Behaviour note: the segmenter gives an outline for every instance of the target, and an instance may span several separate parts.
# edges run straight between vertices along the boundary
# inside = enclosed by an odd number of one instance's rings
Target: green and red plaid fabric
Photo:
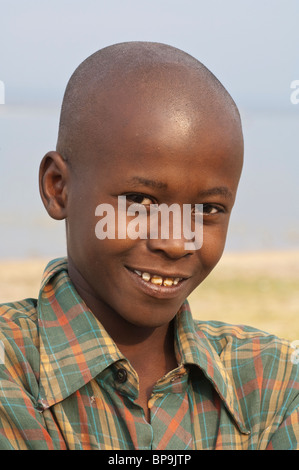
[[[143,411],[134,401],[138,394],[138,377],[130,364],[120,352],[113,341],[76,292],[67,272],[67,260],[59,259],[49,263],[45,271],[38,300],[28,299],[0,306],[0,337],[3,356],[0,366],[0,449],[143,450],[170,450],[223,449],[245,450],[266,449],[299,449],[299,367],[291,357],[294,351],[286,341],[245,326],[234,326],[223,323],[194,321],[186,300],[175,319],[175,349],[179,366],[157,382],[149,402],[151,416],[150,423],[146,421]]]

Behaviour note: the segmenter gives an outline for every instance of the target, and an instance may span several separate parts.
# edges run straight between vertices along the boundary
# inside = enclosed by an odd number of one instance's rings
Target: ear
[[[52,151],[47,153],[41,161],[39,173],[39,184],[40,194],[44,205],[51,218],[58,220],[62,220],[66,218],[67,214],[67,184],[69,171],[67,163],[60,154],[54,151]]]

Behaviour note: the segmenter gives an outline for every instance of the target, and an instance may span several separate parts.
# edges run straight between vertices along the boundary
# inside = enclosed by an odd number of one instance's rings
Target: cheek
[[[97,278],[100,276],[107,276],[111,275],[113,270],[117,269],[122,260],[132,248],[136,245],[136,241],[127,238],[125,239],[113,238],[113,233],[110,233],[108,237],[99,232],[97,225],[99,221],[99,217],[95,217],[93,213],[93,217],[84,216],[81,220],[75,218],[68,221],[67,240],[68,253],[78,267],[85,271],[87,266],[90,274]],[[102,239],[98,238],[100,234]]]
[[[203,273],[205,277],[212,271],[217,264],[221,257],[225,246],[227,228],[206,227],[208,228],[204,228],[203,237],[203,244],[201,248],[198,253],[199,258]]]

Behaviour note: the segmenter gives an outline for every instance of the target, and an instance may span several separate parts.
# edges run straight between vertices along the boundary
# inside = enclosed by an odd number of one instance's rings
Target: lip
[[[178,284],[170,287],[156,285],[148,281],[143,280],[140,276],[132,270],[136,268],[130,268],[126,266],[126,270],[128,274],[135,284],[140,289],[146,294],[152,297],[163,299],[173,299],[179,295],[185,290],[186,284],[188,277],[181,275],[174,275],[169,273],[165,274],[159,273],[152,270],[135,269],[142,272],[147,272],[151,275],[158,274],[164,277],[170,277],[174,278],[178,277],[183,278]]]

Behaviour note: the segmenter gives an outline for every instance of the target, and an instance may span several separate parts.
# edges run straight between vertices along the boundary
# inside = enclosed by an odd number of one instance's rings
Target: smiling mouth
[[[131,272],[133,272],[138,275],[141,279],[147,283],[150,283],[155,285],[156,286],[172,287],[177,285],[186,278],[182,277],[178,277],[165,276],[160,274],[154,273],[150,273],[147,271],[141,271],[136,269],[128,268]]]

